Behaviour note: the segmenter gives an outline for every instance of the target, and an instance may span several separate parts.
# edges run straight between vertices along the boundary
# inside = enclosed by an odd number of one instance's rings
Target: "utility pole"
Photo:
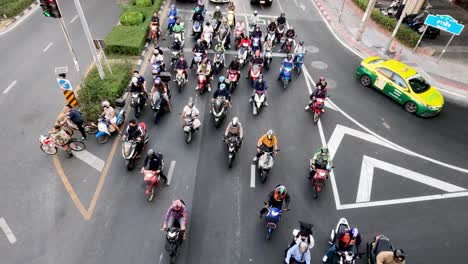
[[[404,0],[403,4],[404,6],[404,8],[396,25],[390,39],[389,40],[385,48],[384,53],[385,54],[387,54],[394,39],[401,25],[404,18],[405,18],[407,9],[409,5],[406,3],[410,1],[408,0]]]
[[[74,50],[71,43],[71,39],[70,38],[64,22],[63,18],[60,17],[59,20],[61,28],[64,34],[67,45],[70,53],[74,62],[74,65],[79,77],[78,79],[81,80],[82,77],[81,74],[78,61]],[[84,81],[83,79],[83,83],[84,85]]]
[[[362,37],[363,32],[364,33],[367,22],[370,17],[375,5],[376,1],[377,0],[370,0],[368,3],[368,5],[363,17],[359,28],[355,37],[356,41],[361,41]]]
[[[105,74],[96,50],[96,48],[94,45],[93,39],[86,20],[79,0],[74,0],[78,15],[81,21],[90,49],[95,63],[99,74],[101,79],[105,79]]]

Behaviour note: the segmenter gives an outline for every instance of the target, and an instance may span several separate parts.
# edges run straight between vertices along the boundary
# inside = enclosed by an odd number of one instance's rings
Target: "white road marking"
[[[53,42],[50,42],[43,50],[42,52],[46,52],[53,44]]]
[[[21,17],[14,22],[15,23],[4,31],[0,31],[0,36],[7,33],[15,28],[25,20],[32,14],[40,8],[40,6],[39,5],[35,5],[31,10]]]
[[[17,82],[17,80],[13,81],[3,92],[3,94],[4,94],[8,93],[11,88],[13,88],[13,86],[15,86]]]
[[[159,259],[159,264],[161,264],[163,259],[163,255],[165,254],[161,253]]]
[[[102,172],[103,169],[105,165],[105,161],[96,156],[90,152],[86,150],[82,150],[84,151],[73,151],[74,156],[86,163],[90,166],[94,168],[100,172]]]
[[[14,244],[17,240],[15,236],[3,217],[1,217],[0,220],[0,227],[4,233],[8,240],[10,244]]]
[[[356,202],[369,202],[371,197],[372,184],[374,171],[374,168],[377,168],[423,184],[439,189],[446,192],[458,192],[467,191],[463,188],[440,180],[412,171],[389,163],[364,155],[363,158],[360,178]]]
[[[250,185],[251,188],[255,188],[255,184],[256,170],[256,165],[252,164],[251,166],[251,170]]]
[[[299,2],[297,1],[299,0],[294,0],[295,3],[297,7],[301,8],[304,12],[306,8],[306,7],[303,3]]]
[[[71,19],[69,23],[71,24],[72,23],[78,18],[78,14],[76,15]]]
[[[170,167],[168,172],[167,179],[167,185],[170,185],[174,171],[176,163],[176,161],[174,160],[172,161],[171,162]]]
[[[438,87],[437,88],[437,89],[443,92],[454,95],[455,96],[462,98],[466,98],[466,96],[464,95],[459,94],[445,89]]]

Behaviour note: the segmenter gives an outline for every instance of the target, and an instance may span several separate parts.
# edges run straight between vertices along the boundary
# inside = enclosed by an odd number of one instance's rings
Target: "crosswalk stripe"
[[[81,150],[83,151],[73,151],[74,156],[86,163],[90,166],[94,168],[100,172],[102,172],[103,168],[104,168],[105,164],[104,160],[103,160],[86,150]]]

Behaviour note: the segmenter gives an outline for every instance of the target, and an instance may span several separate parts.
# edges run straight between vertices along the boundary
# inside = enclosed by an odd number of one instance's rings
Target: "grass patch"
[[[19,14],[33,3],[36,0],[0,0],[0,16],[6,15],[8,18],[13,17]]]

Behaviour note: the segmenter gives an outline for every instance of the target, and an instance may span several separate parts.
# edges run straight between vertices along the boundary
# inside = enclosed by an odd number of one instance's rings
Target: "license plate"
[[[260,4],[264,4],[266,2],[264,1],[260,1]]]

